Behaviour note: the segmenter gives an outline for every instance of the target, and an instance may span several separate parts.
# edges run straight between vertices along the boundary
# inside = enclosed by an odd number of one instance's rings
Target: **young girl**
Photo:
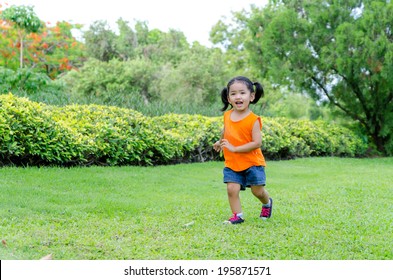
[[[271,217],[273,202],[265,188],[266,177],[264,168],[266,164],[260,147],[262,142],[261,136],[262,122],[259,116],[255,115],[249,108],[249,104],[255,104],[264,94],[263,88],[258,82],[253,83],[246,77],[238,76],[229,81],[228,86],[221,91],[221,98],[224,105],[221,111],[225,111],[224,116],[224,128],[222,132],[221,139],[213,145],[214,150],[218,152],[223,151],[225,160],[225,167],[223,173],[224,177],[224,181],[227,185],[227,190],[230,207],[233,215],[226,223],[236,224],[244,222],[239,193],[247,187],[250,187],[253,195],[259,199],[262,204],[262,209],[259,218],[266,219]],[[229,105],[233,108],[226,112]]]

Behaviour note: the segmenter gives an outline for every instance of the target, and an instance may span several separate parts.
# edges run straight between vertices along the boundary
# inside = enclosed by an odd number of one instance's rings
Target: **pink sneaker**
[[[241,223],[245,222],[243,221],[245,220],[240,217],[239,218],[235,212],[232,217],[228,220],[223,223],[237,224]]]
[[[270,206],[269,207],[265,206],[262,206],[262,211],[261,209],[260,218],[264,220],[265,220],[271,217],[272,213],[273,202],[272,198],[269,198],[270,202]]]

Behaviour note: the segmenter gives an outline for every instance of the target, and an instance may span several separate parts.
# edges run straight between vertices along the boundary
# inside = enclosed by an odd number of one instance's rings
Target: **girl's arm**
[[[224,134],[224,128],[221,133],[220,140],[219,140],[213,144],[213,147],[216,152],[221,152],[222,148],[221,147],[221,142],[223,138]]]
[[[252,141],[243,145],[235,147],[225,139],[221,139],[221,148],[227,148],[229,151],[237,153],[246,153],[261,147],[262,143],[261,135],[260,124],[258,120],[255,121],[252,131]]]

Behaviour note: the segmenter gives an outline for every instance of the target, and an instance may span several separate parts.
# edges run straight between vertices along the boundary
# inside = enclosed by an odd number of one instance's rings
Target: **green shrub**
[[[65,85],[57,81],[53,81],[45,74],[32,71],[31,69],[25,68],[13,70],[2,67],[0,67],[0,94],[6,94],[10,92],[19,97],[28,97],[32,101],[43,102],[47,104],[60,105],[68,104],[70,102],[70,98],[66,91]]]
[[[96,98],[109,103],[113,102],[113,93],[120,94],[126,99],[131,95],[138,95],[146,101],[154,100],[157,97],[153,90],[150,88],[156,71],[156,66],[146,59],[137,59],[124,62],[114,59],[108,62],[104,62],[94,59],[89,59],[79,71],[70,71],[60,79],[75,95],[82,97]]]
[[[16,90],[23,91],[27,93],[33,93],[45,89],[52,87],[52,82],[50,78],[46,75],[42,73],[33,72],[31,69],[25,68],[18,69],[14,71],[0,66],[0,92],[1,94]]]
[[[65,128],[52,119],[50,112],[46,110],[46,105],[29,101],[28,99],[22,98],[16,98],[11,94],[0,96],[0,158],[2,162],[31,165],[53,163],[70,163],[81,158],[82,146],[78,144],[73,134]]]
[[[287,158],[311,156],[360,156],[364,155],[367,149],[367,144],[363,141],[361,137],[354,132],[342,126],[332,124],[322,121],[295,120],[283,118],[266,118],[263,131],[263,149],[265,154],[271,158]]]
[[[288,122],[292,122],[284,118],[263,118],[262,141],[262,149],[264,154],[267,158],[276,159],[286,159],[296,157],[303,157],[311,155],[310,148],[306,144],[304,140],[295,135],[292,134],[288,126]]]
[[[221,118],[206,117],[199,115],[194,115],[184,114],[180,115],[176,114],[167,114],[167,115],[151,118],[152,122],[159,124],[160,128],[174,140],[182,144],[178,146],[178,157],[181,157],[174,160],[181,163],[185,161],[190,162],[197,161],[201,162],[215,159],[219,156],[213,152],[212,145],[220,136],[222,125]]]
[[[140,113],[132,110],[109,106],[93,105],[71,105],[69,106],[52,108],[53,119],[65,127],[69,128],[89,149],[86,155],[86,159],[89,164],[94,164],[117,165],[123,164],[144,165],[149,164],[164,163],[174,156],[176,152],[175,148],[170,146],[163,146],[162,143],[170,140],[167,134],[163,132]]]
[[[212,144],[218,140],[222,127],[222,117],[205,117],[200,115],[170,114],[158,117],[147,117],[136,111],[112,106],[88,105],[51,106],[40,103],[32,102],[25,98],[16,97],[11,94],[0,95],[0,161],[4,164],[33,165],[49,164],[62,165],[147,165],[214,160],[221,157],[212,150]],[[264,118],[263,135],[263,152],[267,158],[276,159],[311,156],[360,156],[365,154],[367,146],[357,134],[346,128],[322,122],[296,121],[283,118]]]

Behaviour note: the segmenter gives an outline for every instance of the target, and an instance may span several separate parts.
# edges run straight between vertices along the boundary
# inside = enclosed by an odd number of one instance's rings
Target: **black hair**
[[[251,101],[251,104],[254,104],[258,102],[260,98],[264,96],[264,91],[262,85],[258,82],[254,82],[254,83],[246,77],[242,76],[239,76],[232,78],[228,83],[226,87],[221,91],[221,99],[224,105],[221,111],[226,111],[230,104],[232,106],[228,101],[228,97],[229,89],[232,84],[236,82],[240,82],[244,84],[248,89],[251,93],[255,91],[255,97],[253,101]],[[255,89],[254,91],[254,87],[255,85]]]

